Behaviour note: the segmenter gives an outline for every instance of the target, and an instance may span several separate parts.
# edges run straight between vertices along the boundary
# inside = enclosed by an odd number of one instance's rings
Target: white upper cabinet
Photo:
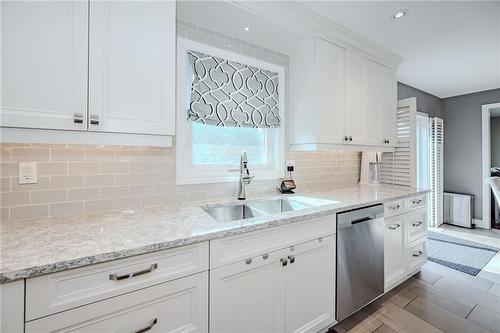
[[[50,143],[59,142],[108,144],[113,143],[151,145],[171,145],[170,136],[175,135],[175,85],[176,5],[173,1],[6,1],[1,3],[2,53],[1,127],[10,127],[2,132],[4,139],[24,142],[28,135],[33,142]],[[88,132],[82,135],[64,131],[39,131],[33,129],[74,130]]]
[[[315,39],[315,70],[317,74],[315,83],[316,103],[315,122],[317,142],[338,144],[342,143],[345,135],[345,84],[345,49],[321,39]]]
[[[175,117],[175,1],[92,1],[90,5],[89,74],[89,130],[94,131],[138,133],[147,134],[174,135]]]
[[[291,54],[290,77],[291,123],[290,143],[293,150],[345,149],[351,145],[351,149],[388,151],[392,150],[395,144],[397,87],[396,71],[370,59],[349,46],[340,46],[320,38],[313,38],[298,44],[297,49]]]
[[[87,96],[87,81],[88,3],[83,1],[51,1],[47,2],[27,1],[2,1],[1,6],[1,35],[2,39],[1,58],[1,126],[72,130],[86,130]]]
[[[290,81],[291,88],[291,143],[299,145],[330,144],[340,144],[344,141],[345,131],[345,49],[322,39],[318,38],[311,40],[307,40],[300,44],[292,58]]]
[[[396,84],[396,72],[361,55],[354,51],[349,51],[347,57],[347,68],[346,72],[347,82],[346,94],[347,98],[346,121],[346,131],[348,138],[350,144],[370,146],[390,146],[395,144],[395,136],[396,126],[395,122],[396,116],[396,93],[397,89]]]

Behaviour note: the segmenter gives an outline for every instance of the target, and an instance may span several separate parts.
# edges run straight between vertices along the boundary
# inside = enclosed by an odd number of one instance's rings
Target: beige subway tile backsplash
[[[0,149],[2,161],[0,165],[1,211],[2,220],[11,220],[52,216],[63,216],[117,209],[128,209],[178,203],[192,202],[221,197],[234,197],[237,193],[237,186],[236,182],[214,184],[176,185],[175,162],[175,148],[75,145],[39,145],[1,144]],[[359,179],[360,153],[356,152],[288,152],[286,159],[296,161],[296,171],[293,175],[299,189],[303,191],[321,191],[356,185]],[[18,161],[32,161],[38,161],[38,184],[18,185]],[[256,180],[247,187],[247,195],[274,194],[279,180]]]

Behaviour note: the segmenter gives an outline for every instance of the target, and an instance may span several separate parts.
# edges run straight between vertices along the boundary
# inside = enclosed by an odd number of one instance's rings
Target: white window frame
[[[265,165],[253,165],[249,162],[249,170],[256,180],[280,179],[284,176],[285,156],[285,76],[285,71],[284,67],[262,61],[212,46],[178,37],[177,42],[177,90],[176,151],[176,183],[180,185],[189,184],[231,182],[239,180],[239,165],[195,165],[191,164],[192,150],[192,139],[191,130],[192,121],[187,120],[187,111],[191,95],[190,87],[191,87],[190,65],[188,60],[187,51],[192,50],[197,51],[217,57],[264,69],[278,73],[279,95],[279,115],[281,119],[281,127],[270,130],[276,131],[276,135],[266,134],[268,162],[272,162]]]

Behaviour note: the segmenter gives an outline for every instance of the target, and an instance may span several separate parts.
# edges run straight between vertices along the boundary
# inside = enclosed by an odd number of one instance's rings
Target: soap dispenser
[[[277,189],[278,192],[282,194],[294,194],[293,190],[297,187],[296,186],[292,178],[292,173],[294,170],[294,166],[287,166],[287,170],[290,174],[290,175],[289,179],[283,179],[280,185]]]

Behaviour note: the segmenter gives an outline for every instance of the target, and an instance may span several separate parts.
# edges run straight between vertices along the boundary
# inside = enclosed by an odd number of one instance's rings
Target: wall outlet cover
[[[18,183],[22,185],[23,184],[36,184],[37,182],[37,163],[35,162],[20,162],[19,165]]]

